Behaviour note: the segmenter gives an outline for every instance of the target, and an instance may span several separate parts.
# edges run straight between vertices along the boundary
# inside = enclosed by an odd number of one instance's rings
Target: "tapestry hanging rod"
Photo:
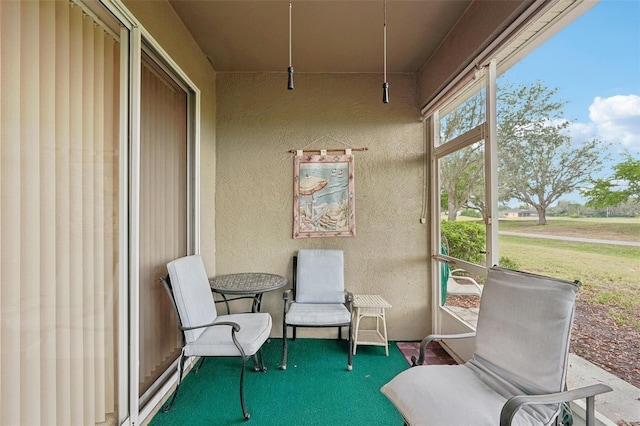
[[[366,151],[368,150],[367,146],[362,148],[348,148],[326,149],[312,149],[308,150],[306,149],[302,150],[298,150],[294,149],[289,150],[290,153],[297,153],[300,151],[304,153],[314,153],[329,152],[348,151],[346,150],[355,151]]]

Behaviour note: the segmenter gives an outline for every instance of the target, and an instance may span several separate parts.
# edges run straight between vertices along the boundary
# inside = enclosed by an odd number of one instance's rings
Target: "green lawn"
[[[501,231],[523,232],[541,234],[547,234],[589,238],[617,240],[624,241],[636,241],[640,242],[640,218],[579,218],[575,219],[562,217],[564,218],[547,218],[547,224],[542,226],[537,225],[537,219],[501,219],[499,227]]]
[[[581,292],[583,299],[593,303],[600,303],[609,307],[609,315],[619,323],[631,322],[640,329],[640,321],[638,317],[640,310],[640,247],[619,246],[604,244],[593,244],[500,235],[500,257],[505,256],[515,261],[520,269],[570,280],[580,280],[583,285]],[[544,233],[556,235],[581,236],[589,238],[640,241],[640,223],[638,219],[623,221],[604,219],[576,220],[551,220],[548,226],[537,226],[531,221],[500,221],[500,229],[521,232]],[[625,234],[628,238],[620,238]],[[544,232],[539,229],[544,227]]]

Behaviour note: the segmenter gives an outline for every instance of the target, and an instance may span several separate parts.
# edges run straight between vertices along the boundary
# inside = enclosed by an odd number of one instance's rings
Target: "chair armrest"
[[[187,327],[185,327],[179,326],[179,329],[183,331],[191,330],[210,327],[214,326],[218,326],[222,325],[227,326],[231,326],[233,330],[233,332],[239,332],[241,328],[239,324],[235,322],[227,321],[221,321],[219,322],[215,322],[202,325]]]
[[[596,395],[612,391],[612,388],[603,384],[595,384],[567,391],[548,394],[534,395],[520,395],[512,397],[506,402],[501,411],[500,418],[500,426],[506,426],[510,425],[513,418],[520,407],[524,405],[547,404],[551,404],[571,401],[579,399],[586,398],[587,404],[586,426],[593,426],[595,421],[595,397]]]
[[[283,299],[285,302],[289,301],[292,295],[292,289],[287,289],[289,290],[285,290],[283,294]]]
[[[231,326],[231,337],[234,344],[240,353],[241,356],[244,360],[245,356],[244,348],[240,344],[235,334],[240,331],[242,327],[238,323],[230,321],[220,321],[204,325],[189,327],[180,327],[181,330],[189,330],[208,327],[219,326]]]
[[[283,321],[290,306],[293,301],[293,289],[289,289],[284,291],[283,296]]]
[[[412,362],[412,366],[422,365],[424,362],[424,356],[427,345],[432,341],[437,341],[445,339],[459,339],[475,337],[476,333],[474,332],[467,332],[469,333],[449,334],[432,334],[425,337],[421,342],[419,356],[417,360],[415,356],[411,357]]]
[[[348,309],[351,313],[353,310],[353,306],[354,297],[353,293],[350,292],[345,290],[345,301],[348,305]]]
[[[481,292],[482,292],[482,287],[478,284],[476,280],[470,277],[458,275],[455,275],[455,272],[463,271],[465,270],[460,269],[456,269],[450,272],[450,278],[454,279],[455,280],[464,281],[468,282],[473,285]]]

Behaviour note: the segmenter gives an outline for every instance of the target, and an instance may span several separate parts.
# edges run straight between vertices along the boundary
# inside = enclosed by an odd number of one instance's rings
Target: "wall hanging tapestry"
[[[349,148],[341,155],[332,155],[323,150],[319,155],[305,155],[303,151],[297,150],[294,159],[294,221],[293,238],[304,238],[344,236],[355,236],[355,205],[354,182],[354,158]]]

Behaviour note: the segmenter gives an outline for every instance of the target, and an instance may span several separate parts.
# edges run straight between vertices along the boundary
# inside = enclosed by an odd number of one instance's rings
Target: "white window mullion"
[[[487,237],[486,248],[487,252],[486,259],[486,265],[488,267],[498,264],[499,258],[498,229],[499,231],[498,211],[498,159],[496,105],[496,60],[494,59],[489,63],[486,78],[486,124],[485,128],[486,132],[485,137],[485,199],[488,210]]]

